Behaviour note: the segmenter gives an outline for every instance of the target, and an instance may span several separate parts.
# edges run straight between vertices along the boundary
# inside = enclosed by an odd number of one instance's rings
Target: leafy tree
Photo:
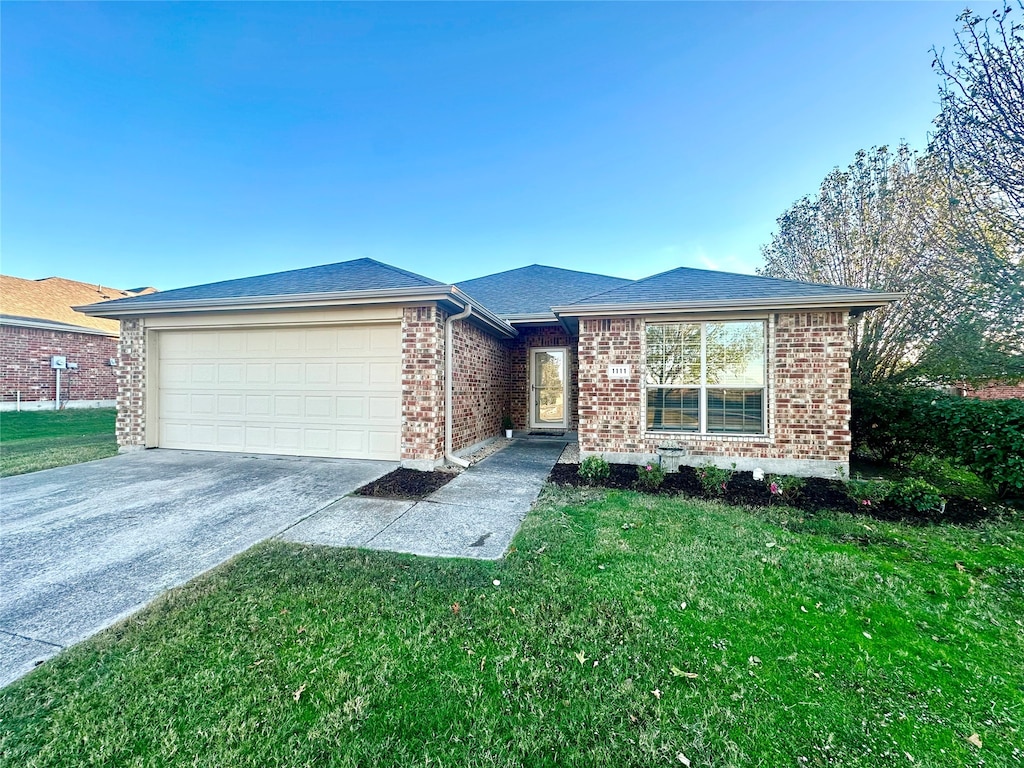
[[[933,155],[918,156],[903,143],[894,152],[884,146],[858,152],[850,167],[829,172],[816,195],[803,197],[777,220],[778,228],[769,244],[762,248],[765,264],[760,274],[908,294],[903,301],[863,314],[852,325],[853,340],[852,371],[855,380],[865,382],[912,377],[921,353],[950,329],[984,316],[992,326],[1012,325],[1006,306],[1012,313],[1015,293],[1019,304],[1021,279],[1019,260],[1010,260],[1011,244],[1006,233],[985,230],[951,195],[942,163]]]
[[[932,142],[934,149],[945,156],[953,173],[972,176],[968,189],[985,195],[994,190],[1014,211],[1018,224],[1024,213],[1024,22],[1012,18],[1013,7],[1008,4],[986,18],[967,9],[956,18],[962,25],[958,32],[952,58],[947,62],[942,52],[936,51],[933,65],[942,76],[941,111],[935,122],[937,130]],[[1018,10],[1024,11],[1024,2],[1017,1]]]

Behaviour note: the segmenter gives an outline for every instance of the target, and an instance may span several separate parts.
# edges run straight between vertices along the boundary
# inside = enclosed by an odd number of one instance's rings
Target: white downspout
[[[469,462],[452,454],[453,429],[453,359],[454,355],[453,342],[453,322],[467,318],[472,314],[473,309],[472,305],[467,303],[464,310],[458,314],[449,316],[445,322],[445,347],[444,351],[445,359],[445,417],[444,440],[444,457],[446,461],[465,468],[469,466]]]

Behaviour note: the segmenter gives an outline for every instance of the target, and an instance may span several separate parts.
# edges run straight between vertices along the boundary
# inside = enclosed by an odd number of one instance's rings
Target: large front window
[[[711,433],[765,434],[765,379],[766,337],[764,321],[724,321],[719,322],[669,323],[648,324],[646,334],[646,369],[647,425],[648,430]]]

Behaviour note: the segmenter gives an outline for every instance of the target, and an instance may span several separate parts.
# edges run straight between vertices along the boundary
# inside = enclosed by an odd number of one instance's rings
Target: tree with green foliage
[[[924,353],[947,334],[967,326],[982,326],[1003,337],[1010,346],[1024,327],[1024,272],[1021,268],[1020,247],[1002,228],[993,227],[950,194],[949,179],[939,158],[931,154],[917,155],[904,143],[893,151],[884,146],[858,152],[853,163],[846,169],[836,169],[827,175],[816,194],[800,199],[777,220],[778,228],[762,251],[766,263],[760,274],[907,294],[904,300],[859,316],[852,325],[853,347],[851,366],[854,379],[861,382],[906,379],[921,374],[917,366]]]

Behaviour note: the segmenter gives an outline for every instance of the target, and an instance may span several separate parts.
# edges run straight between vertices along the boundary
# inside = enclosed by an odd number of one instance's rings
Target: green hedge
[[[907,462],[918,456],[938,456],[958,462],[968,467],[992,486],[1001,495],[1024,495],[1024,400],[983,400],[947,396],[925,388],[885,385],[869,387],[857,387],[852,390],[852,429],[854,450],[885,461]]]

